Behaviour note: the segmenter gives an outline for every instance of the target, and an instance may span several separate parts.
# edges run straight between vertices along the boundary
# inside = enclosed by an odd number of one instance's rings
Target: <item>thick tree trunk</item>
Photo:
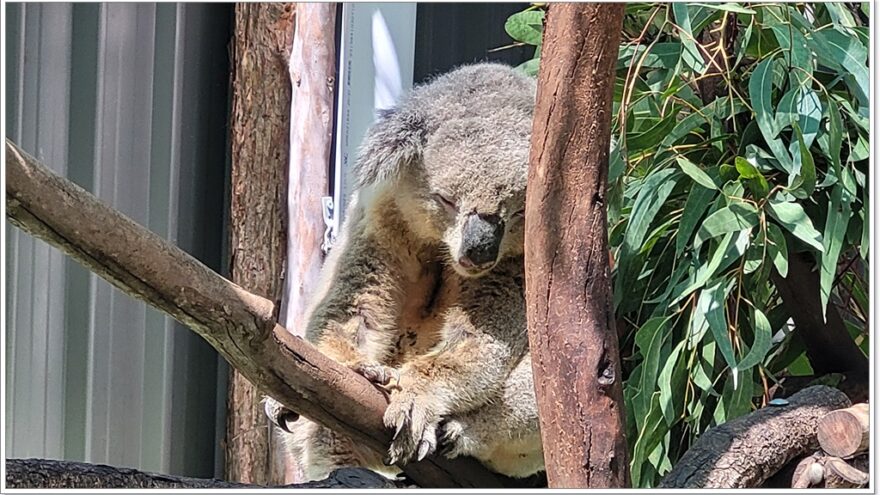
[[[614,321],[607,242],[605,202],[614,72],[624,9],[622,4],[560,4],[550,4],[545,32],[532,137],[526,208],[526,280],[529,335],[549,487],[610,488],[627,486],[628,473],[619,353]]]
[[[787,399],[789,404],[781,406],[769,406],[709,430],[688,450],[675,467],[661,482],[660,488],[757,488],[790,461],[815,451],[818,447],[816,432],[819,420],[830,411],[849,406],[850,402],[844,393],[836,389],[821,385],[806,388]]]
[[[837,372],[848,372],[868,378],[869,361],[856,344],[847,330],[843,320],[834,305],[829,303],[826,314],[827,321],[823,321],[818,272],[813,270],[814,264],[809,254],[789,251],[789,274],[784,278],[774,271],[773,280],[787,310],[793,317],[797,335],[803,340],[813,370],[818,374]]]
[[[285,214],[291,91],[287,68],[287,56],[293,31],[294,5],[290,3],[240,3],[235,5],[235,24],[232,45],[231,167],[230,230],[230,274],[233,281],[245,289],[278,304],[281,296],[286,241]],[[225,478],[231,481],[263,485],[285,483],[286,474],[295,463],[286,461],[280,442],[274,439],[262,407],[260,391],[233,367],[229,376],[225,449]]]
[[[274,321],[275,307],[271,301],[251,293],[218,275],[186,253],[98,200],[80,187],[59,176],[6,140],[6,215],[12,224],[58,248],[127,294],[142,300],[173,317],[199,334],[246,378],[290,409],[379,452],[385,452],[392,436],[382,423],[387,398],[363,377],[323,355],[307,342],[294,336]],[[427,487],[500,487],[504,479],[489,472],[473,459],[448,460],[433,455],[424,461],[405,466],[404,471],[416,484]]]
[[[220,480],[191,478],[143,472],[132,469],[76,462],[39,459],[8,459],[6,463],[6,489],[13,489],[161,489],[225,489],[229,488],[242,489],[266,488],[266,486],[229,482]],[[340,489],[369,488],[385,489],[406,487],[403,483],[391,481],[369,470],[358,468],[345,468],[333,472],[327,479],[307,483],[277,486],[278,488],[297,489],[334,488]]]

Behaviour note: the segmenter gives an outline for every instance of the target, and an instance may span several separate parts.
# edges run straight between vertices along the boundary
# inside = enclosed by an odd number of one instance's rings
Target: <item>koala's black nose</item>
[[[484,215],[473,213],[467,219],[462,230],[462,243],[458,262],[466,268],[483,267],[490,265],[496,261],[504,231],[504,222],[496,215]]]

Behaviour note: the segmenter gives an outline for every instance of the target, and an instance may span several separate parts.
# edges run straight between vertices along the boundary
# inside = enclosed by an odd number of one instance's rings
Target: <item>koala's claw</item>
[[[436,450],[436,444],[431,442],[427,440],[421,440],[419,444],[417,456],[417,461],[421,461]]]
[[[399,370],[379,364],[370,364],[364,363],[354,366],[354,371],[363,376],[372,383],[383,386],[387,386],[391,381],[392,377],[398,385],[400,381],[400,375]]]
[[[272,398],[268,396],[264,398],[264,412],[271,422],[278,427],[288,433],[292,433],[292,426],[299,418],[298,414],[288,409]]]
[[[465,455],[471,455],[472,453],[470,437],[466,434],[466,427],[461,421],[454,419],[447,419],[441,424],[440,429],[442,433],[440,439],[441,447],[439,451],[440,454],[450,459]]]
[[[437,430],[439,423],[439,419],[433,410],[420,403],[422,399],[412,394],[395,394],[392,398],[384,417],[384,421],[387,427],[396,429],[388,453],[387,459],[391,464],[406,463],[413,460],[420,461],[435,452],[437,447]]]

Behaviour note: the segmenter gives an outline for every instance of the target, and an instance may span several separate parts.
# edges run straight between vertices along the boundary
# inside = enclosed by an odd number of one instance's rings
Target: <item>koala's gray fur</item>
[[[544,469],[527,341],[523,268],[523,217],[529,146],[536,81],[502,64],[480,64],[462,67],[413,90],[395,109],[384,113],[371,128],[360,151],[355,170],[356,187],[342,232],[325,264],[305,336],[324,353],[390,390],[390,404],[383,419],[396,434],[385,460],[392,464],[424,458],[440,445],[449,456],[471,455],[501,474],[523,477]],[[308,479],[322,478],[341,465],[359,465],[382,471],[384,460],[340,435],[301,418],[295,425],[291,442]]]

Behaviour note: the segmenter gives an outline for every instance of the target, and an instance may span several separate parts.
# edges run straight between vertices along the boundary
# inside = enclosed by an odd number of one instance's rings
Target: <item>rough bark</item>
[[[843,320],[833,304],[828,305],[826,315],[827,321],[823,321],[818,272],[813,270],[815,264],[809,258],[809,254],[789,251],[789,270],[786,278],[773,271],[773,280],[787,310],[794,321],[796,331],[804,343],[813,370],[818,374],[837,372],[848,372],[867,377],[869,370],[869,360],[855,343],[847,330]]]
[[[276,304],[280,301],[286,246],[285,207],[291,91],[287,70],[287,56],[293,31],[294,5],[290,3],[240,3],[235,6],[234,35],[231,44],[231,85],[232,95],[230,120],[231,164],[230,207],[230,274],[232,281],[251,292],[266,298]],[[227,480],[262,485],[284,483],[295,462],[288,462],[263,413],[260,391],[233,367],[229,376],[225,446],[225,476]]]
[[[143,472],[127,468],[119,468],[103,465],[41,459],[8,459],[6,463],[6,489],[21,489],[173,489],[227,489],[266,488],[266,486],[229,482],[220,480],[191,478]],[[358,468],[345,468],[334,471],[327,479],[300,484],[279,485],[274,488],[299,489],[334,488],[341,489],[366,488],[375,488],[384,489],[405,487],[405,483],[392,481],[366,469]]]
[[[88,192],[54,173],[6,139],[6,215],[12,224],[58,248],[127,294],[142,300],[173,317],[200,335],[246,378],[290,409],[327,427],[343,433],[379,452],[385,452],[392,437],[381,422],[387,398],[364,378],[322,354],[307,342],[294,336],[275,322],[273,302],[249,292],[220,276],[180,249],[98,200]],[[421,462],[405,466],[404,471],[413,482],[425,487],[500,487],[504,479],[489,472],[473,459],[448,460],[434,456]]]
[[[821,385],[807,388],[791,396],[787,405],[775,407],[769,406],[713,428],[704,433],[660,484],[660,488],[753,488],[759,486],[793,459],[809,454],[817,449],[816,430],[819,419],[830,411],[849,406],[850,402],[845,394],[835,389]]]
[[[622,4],[584,4],[563,3],[550,5],[544,38],[532,137],[526,206],[526,247],[525,251],[528,328],[549,487],[607,488],[627,486],[628,481],[619,351],[614,323],[607,241],[605,203],[614,72],[624,9]]]

